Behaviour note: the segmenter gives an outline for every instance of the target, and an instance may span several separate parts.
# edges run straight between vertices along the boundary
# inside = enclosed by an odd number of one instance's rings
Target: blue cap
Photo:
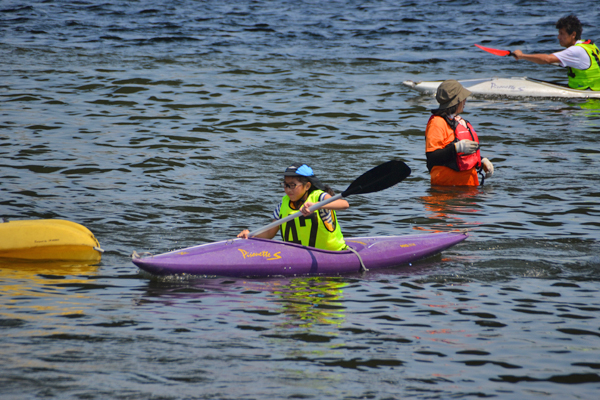
[[[312,169],[312,168],[305,164],[299,163],[294,163],[286,169],[283,175],[286,176],[300,176],[311,177],[315,175]]]

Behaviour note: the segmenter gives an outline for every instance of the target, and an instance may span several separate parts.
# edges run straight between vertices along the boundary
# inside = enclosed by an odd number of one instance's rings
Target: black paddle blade
[[[411,174],[411,170],[404,162],[397,160],[393,160],[382,164],[368,171],[363,174],[350,184],[350,186],[342,193],[342,197],[346,197],[355,194],[365,194],[380,191],[388,188],[400,182],[406,178]]]

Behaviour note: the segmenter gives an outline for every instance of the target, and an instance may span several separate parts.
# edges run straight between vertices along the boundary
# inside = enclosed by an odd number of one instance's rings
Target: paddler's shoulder
[[[443,130],[449,129],[448,123],[446,121],[443,117],[435,115],[432,115],[428,121],[426,130],[427,129],[445,129]]]

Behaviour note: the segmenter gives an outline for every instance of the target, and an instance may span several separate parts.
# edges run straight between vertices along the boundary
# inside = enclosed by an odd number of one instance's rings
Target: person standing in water
[[[273,213],[274,221],[282,219],[293,213],[301,212],[302,216],[270,229],[254,237],[272,239],[280,229],[283,241],[296,243],[321,249],[338,251],[347,249],[335,211],[349,208],[349,203],[343,199],[339,199],[327,204],[313,213],[308,210],[312,205],[329,198],[334,194],[333,190],[327,185],[322,184],[308,165],[301,163],[294,163],[285,170],[282,185],[286,194]],[[236,237],[248,239],[249,230],[244,230]]]
[[[526,54],[519,50],[512,51],[512,53],[516,60],[524,60],[533,62],[539,64],[557,64],[568,68],[568,87],[575,89],[600,91],[600,51],[596,45],[590,40],[581,40],[582,30],[582,25],[577,17],[572,15],[558,19],[556,26],[558,33],[558,39],[560,46],[567,48],[562,51],[550,54],[534,53],[536,54]]]
[[[486,158],[481,158],[479,148],[479,140],[476,132],[469,122],[460,117],[460,113],[464,110],[467,97],[472,93],[455,80],[446,80],[437,88],[436,99],[440,105],[438,109],[433,110],[425,131],[427,165],[432,185],[455,186],[479,186],[478,171],[482,174],[482,184],[484,179],[492,176],[494,171],[492,163]]]

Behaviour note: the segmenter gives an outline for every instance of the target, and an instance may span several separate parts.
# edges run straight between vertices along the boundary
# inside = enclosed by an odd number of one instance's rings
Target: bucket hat
[[[443,110],[454,106],[458,104],[467,98],[471,93],[470,91],[465,88],[456,80],[451,79],[443,82],[438,88],[436,94],[436,100],[440,105],[438,110]]]

